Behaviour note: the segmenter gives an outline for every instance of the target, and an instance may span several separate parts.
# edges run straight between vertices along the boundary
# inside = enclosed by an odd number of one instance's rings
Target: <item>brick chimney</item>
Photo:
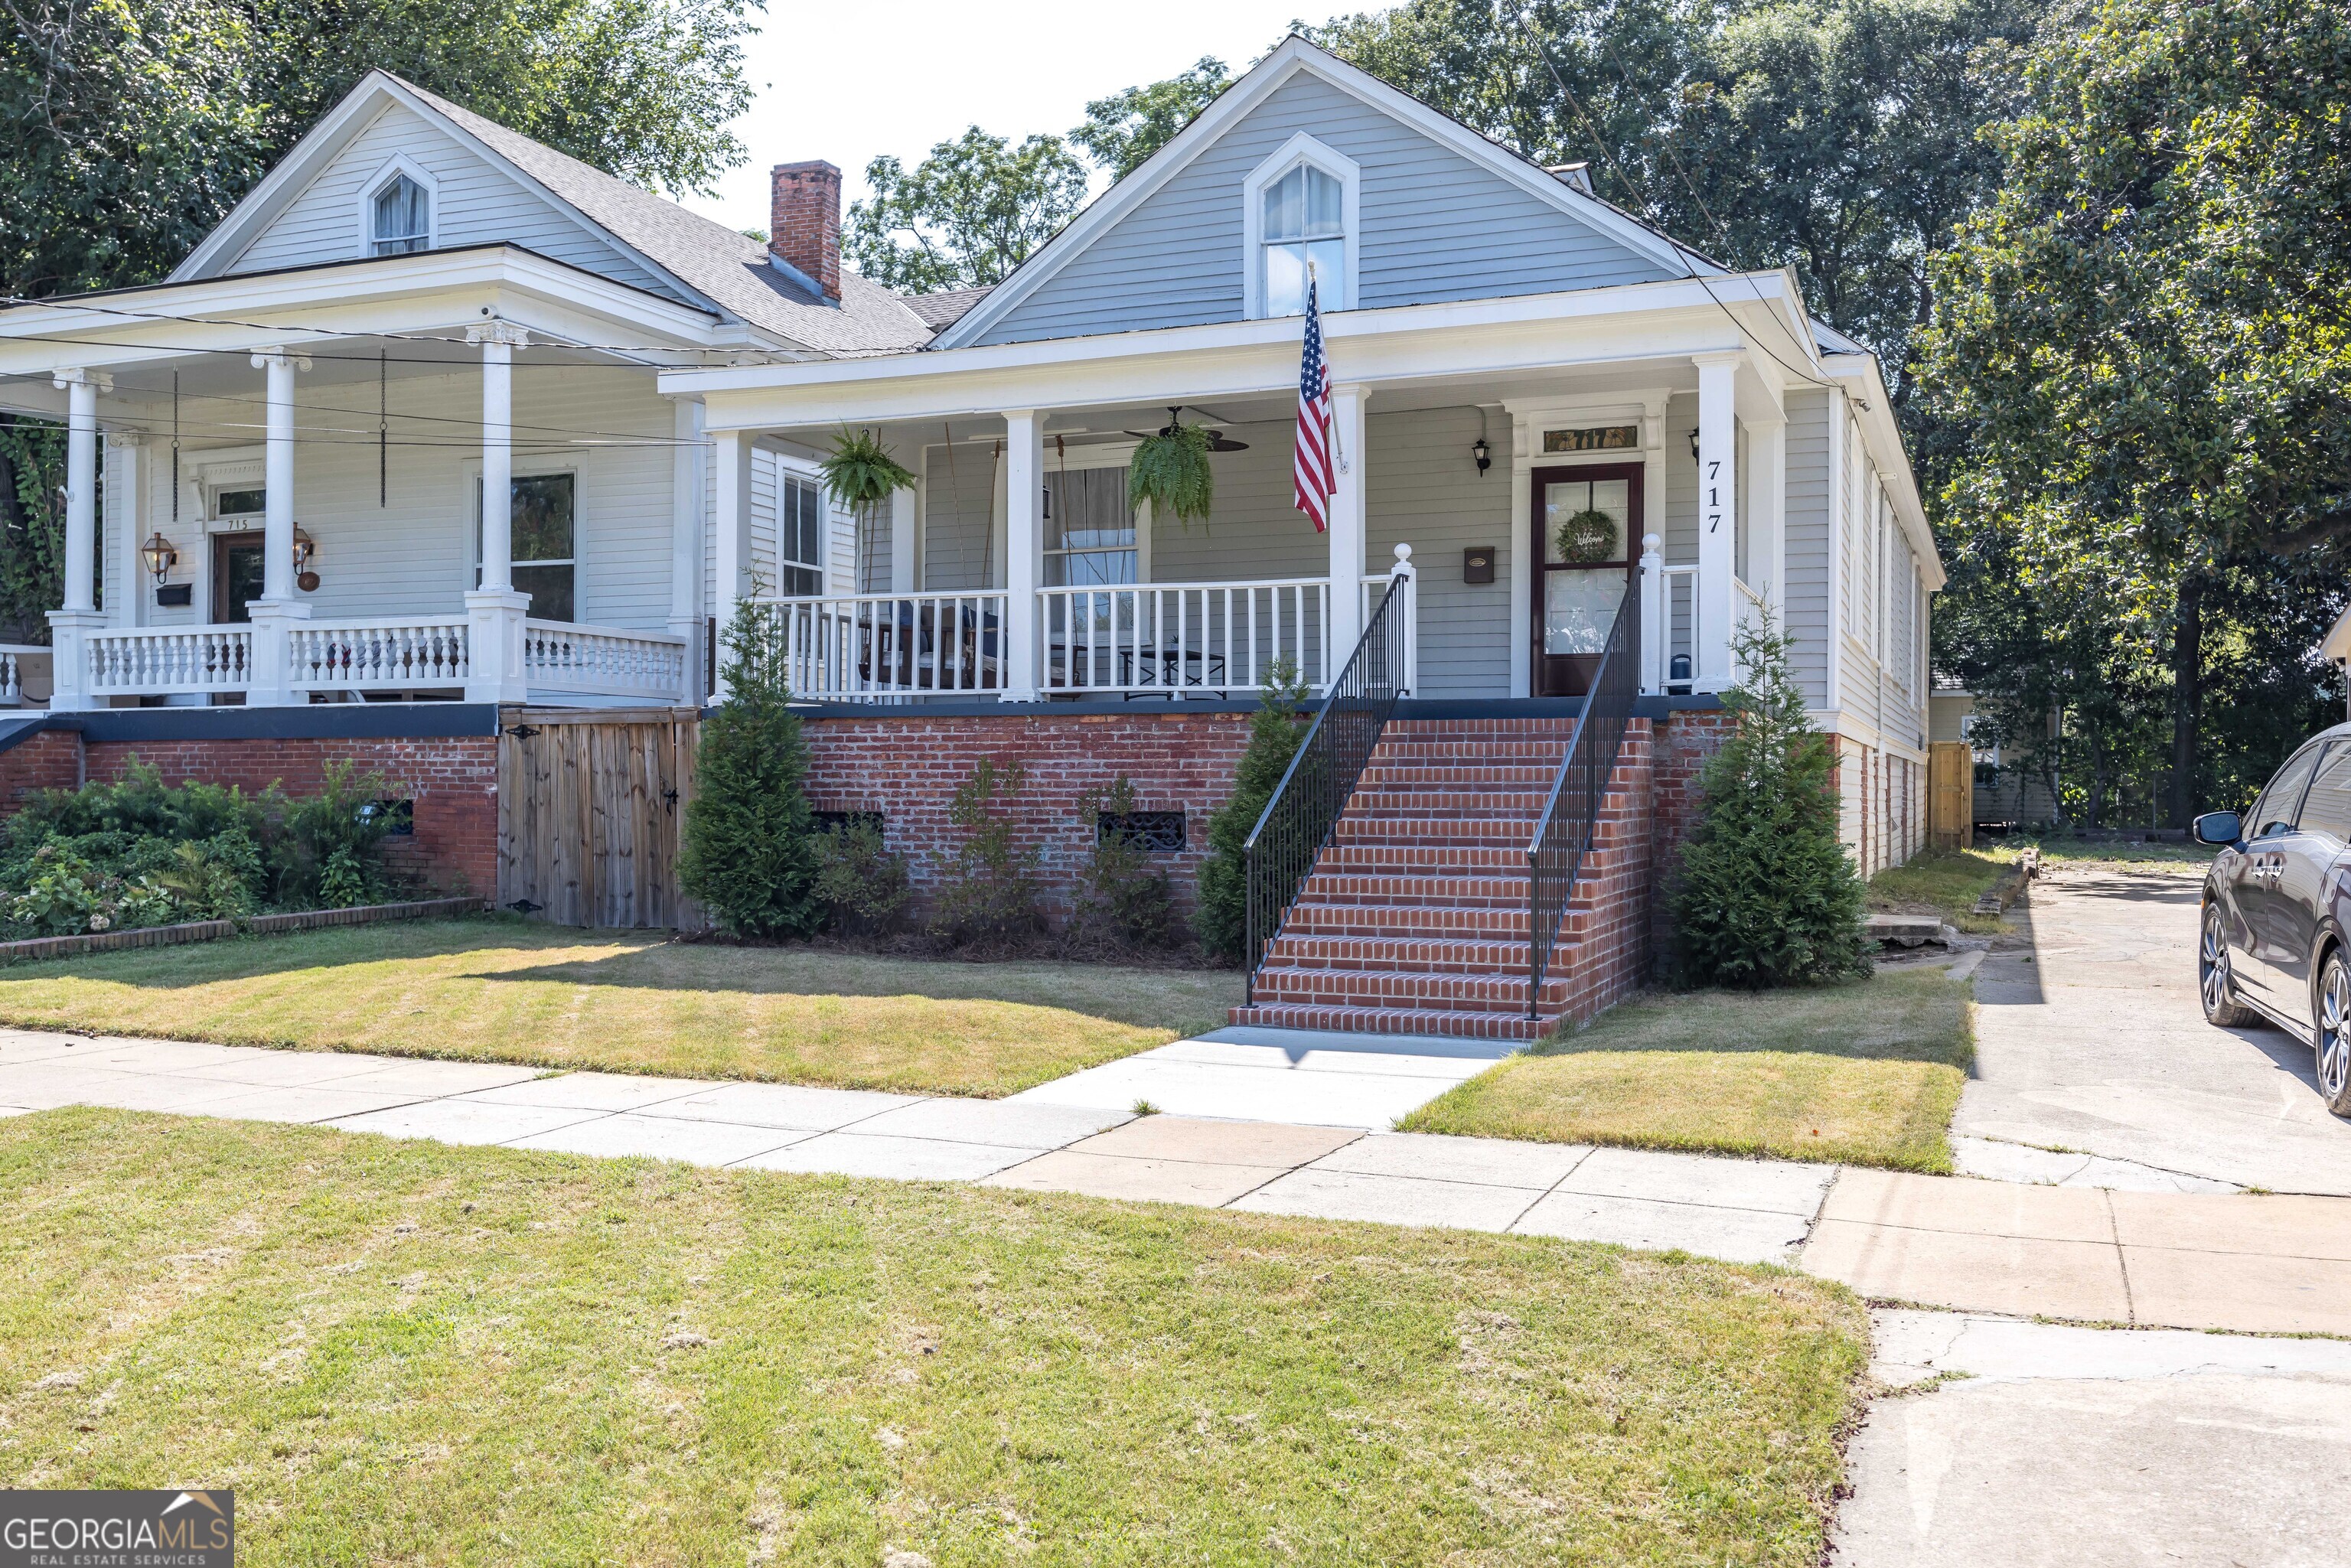
[[[772,171],[771,218],[769,249],[775,256],[816,284],[825,298],[837,300],[841,295],[840,242],[841,172],[823,160],[776,165]]]

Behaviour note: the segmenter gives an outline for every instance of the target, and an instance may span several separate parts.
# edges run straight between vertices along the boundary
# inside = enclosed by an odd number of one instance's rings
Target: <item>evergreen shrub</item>
[[[1701,772],[1701,814],[1682,851],[1670,892],[1681,977],[1693,984],[1756,989],[1833,980],[1866,973],[1863,884],[1839,835],[1840,801],[1833,781],[1834,758],[1828,739],[1810,727],[1802,697],[1788,671],[1789,641],[1767,617],[1741,631],[1734,643],[1742,680],[1721,696],[1737,718],[1735,730]]]
[[[893,932],[903,915],[910,894],[909,873],[904,858],[887,849],[883,828],[872,820],[858,818],[817,832],[812,846],[816,864],[815,894],[824,908],[828,929],[852,936],[879,936]]]
[[[817,894],[810,812],[803,792],[807,758],[800,720],[791,710],[784,630],[779,620],[748,599],[739,603],[720,639],[726,651],[726,699],[703,721],[697,750],[695,792],[686,814],[679,865],[680,883],[729,935],[747,938],[805,937],[818,928],[825,912]]]

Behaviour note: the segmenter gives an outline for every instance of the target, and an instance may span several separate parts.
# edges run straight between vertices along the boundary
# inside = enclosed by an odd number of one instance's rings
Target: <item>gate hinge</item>
[[[528,739],[540,733],[539,727],[525,724],[518,724],[508,728],[505,733],[517,739]]]
[[[526,898],[511,901],[506,907],[517,913],[528,915],[537,912],[545,907]]]

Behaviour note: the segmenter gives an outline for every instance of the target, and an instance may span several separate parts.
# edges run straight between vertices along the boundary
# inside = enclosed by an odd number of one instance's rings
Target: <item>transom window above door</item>
[[[387,256],[423,251],[430,247],[431,214],[430,196],[423,186],[404,173],[398,173],[379,187],[371,204],[371,255]]]
[[[1344,192],[1341,179],[1311,163],[1300,162],[1264,187],[1261,197],[1262,298],[1266,316],[1297,315],[1304,312],[1310,272],[1317,284],[1319,308],[1327,310],[1346,308],[1349,302],[1345,262]]]

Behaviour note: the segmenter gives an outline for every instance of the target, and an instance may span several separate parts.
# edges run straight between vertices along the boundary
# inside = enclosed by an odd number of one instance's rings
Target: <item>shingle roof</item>
[[[769,265],[764,244],[507,129],[402,80],[403,87],[613,235],[726,311],[826,355],[842,357],[911,350],[929,340],[938,324],[880,285],[843,269],[840,302],[824,302]]]
[[[987,287],[920,295],[900,296],[901,300],[935,331],[944,329],[981,301],[991,290]]]

